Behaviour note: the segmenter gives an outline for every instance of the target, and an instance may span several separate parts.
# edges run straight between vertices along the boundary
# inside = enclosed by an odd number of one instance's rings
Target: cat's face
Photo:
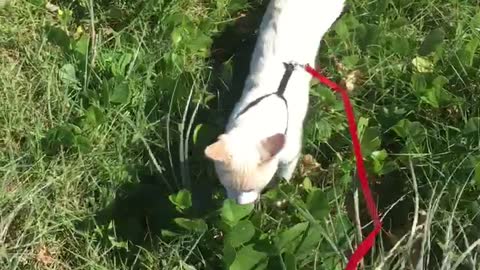
[[[273,177],[278,167],[278,160],[277,155],[284,146],[286,137],[282,134],[276,134],[259,141],[247,142],[241,137],[222,134],[216,142],[208,146],[205,150],[205,155],[215,162],[215,169],[220,181],[227,191],[227,196],[240,204],[246,204],[254,202],[260,195],[261,192]]]

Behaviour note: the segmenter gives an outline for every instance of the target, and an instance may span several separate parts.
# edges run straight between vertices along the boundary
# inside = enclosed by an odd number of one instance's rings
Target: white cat
[[[227,191],[228,197],[235,200],[240,204],[246,204],[254,202],[276,173],[285,180],[290,180],[297,164],[301,150],[303,123],[308,107],[310,75],[302,69],[293,70],[294,66],[287,64],[294,62],[314,66],[321,39],[342,12],[345,0],[271,0],[262,21],[256,45],[250,65],[250,73],[246,81],[242,96],[232,112],[224,134],[220,135],[217,141],[205,148],[205,155],[215,163],[215,169],[220,181]]]

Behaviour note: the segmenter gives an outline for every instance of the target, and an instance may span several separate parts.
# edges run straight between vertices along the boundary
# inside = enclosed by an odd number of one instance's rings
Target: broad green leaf
[[[259,252],[265,253],[269,256],[277,256],[278,254],[278,250],[275,245],[275,243],[270,240],[271,236],[267,233],[261,233],[259,237],[254,239],[254,249]]]
[[[386,159],[388,156],[388,152],[387,154],[386,150],[382,150],[380,151],[376,151],[372,152],[371,156],[373,159],[382,161]]]
[[[320,119],[319,121],[315,123],[316,128],[317,132],[317,139],[322,142],[325,142],[331,137],[332,133],[332,128],[329,122],[325,119]]]
[[[296,258],[294,254],[287,252],[283,255],[283,256],[285,267],[286,270],[295,270],[297,269],[296,264]]]
[[[412,80],[413,88],[417,96],[424,102],[435,108],[439,108],[441,106],[447,104],[453,100],[452,95],[447,91],[442,88],[448,81],[447,77],[441,76],[437,76],[431,83],[431,88],[427,88],[427,83],[424,75],[420,74],[412,74]]]
[[[60,127],[52,129],[54,137],[52,139],[56,140],[61,144],[66,146],[70,146],[74,144],[75,136],[75,135],[72,129],[67,126],[62,126]]]
[[[358,118],[357,125],[358,134],[360,138],[361,140],[363,135],[363,134],[368,126],[368,124],[369,118],[364,117],[360,116],[362,117]]]
[[[313,185],[312,182],[309,177],[305,177],[302,183],[304,189],[308,191],[311,191],[313,189]]]
[[[181,234],[174,232],[173,232],[169,230],[161,230],[161,236],[167,238],[176,238],[182,235],[183,234]]]
[[[357,122],[357,128],[360,139],[365,131],[365,129],[368,127],[369,119],[370,118],[360,117]]]
[[[292,227],[285,230],[278,235],[276,239],[276,244],[277,248],[281,251],[283,251],[291,247],[295,243],[299,241],[303,234],[306,230],[307,230],[309,222],[305,222],[294,225],[293,227]]]
[[[223,248],[223,261],[228,268],[235,260],[236,254],[236,253],[235,249],[227,242],[225,242]]]
[[[372,14],[385,14],[386,10],[388,7],[390,3],[391,2],[386,0],[384,1],[379,1],[375,3],[376,4],[371,6],[371,7],[375,7],[375,12],[372,12]]]
[[[248,4],[248,1],[246,0],[230,0],[232,1],[227,1],[228,3],[228,7],[227,7],[229,14],[232,14],[237,12],[246,8]]]
[[[53,155],[58,153],[61,149],[67,149],[75,145],[77,132],[73,125],[67,125],[58,126],[50,129],[42,140],[41,142],[43,150],[49,155]]]
[[[70,38],[66,32],[60,28],[55,26],[46,26],[46,29],[45,29],[48,41],[60,47],[66,52],[70,50]]]
[[[202,220],[200,219],[195,219],[179,218],[175,218],[174,221],[177,225],[189,231],[201,233],[205,232],[208,228],[207,224]]]
[[[192,205],[191,193],[187,190],[183,189],[178,192],[178,193],[170,195],[169,194],[169,199],[176,207],[180,212],[182,212],[187,209],[191,207]]]
[[[185,60],[183,56],[178,54],[178,53],[173,52],[169,54],[171,63],[172,63],[174,69],[175,68],[180,68],[184,66],[185,62]]]
[[[201,123],[195,127],[193,134],[193,143],[200,148],[203,152],[203,148],[211,142],[218,134],[218,130],[214,127],[208,124],[205,124]]]
[[[380,132],[378,127],[368,127],[362,135],[361,140],[362,153],[366,156],[369,156],[373,151],[377,150],[380,146],[381,145]]]
[[[246,243],[251,240],[255,233],[255,229],[252,223],[248,220],[243,220],[239,222],[231,229],[231,230],[226,233],[225,240],[227,242],[233,247],[235,248],[240,246],[245,243]]]
[[[405,17],[400,17],[398,18],[390,24],[391,29],[399,28],[408,24],[409,24],[408,18],[407,20]]]
[[[76,135],[74,138],[75,146],[77,146],[79,151],[83,153],[89,153],[91,150],[91,145],[89,140],[87,137],[80,135]]]
[[[474,58],[476,53],[477,53],[477,49],[479,45],[480,41],[480,39],[476,38],[473,38],[472,40],[467,43],[464,47],[456,52],[457,55],[461,64],[470,67],[473,65]]]
[[[409,126],[411,122],[407,119],[401,119],[393,128],[393,129],[397,135],[401,137],[401,138],[405,138],[408,136],[408,132]]]
[[[413,140],[413,141],[420,142],[425,138],[425,129],[420,122],[412,122],[407,119],[401,119],[393,128],[393,130],[401,137],[405,139],[409,138]]]
[[[349,35],[349,30],[346,21],[345,17],[343,17],[337,21],[334,26],[334,29],[337,35],[339,36],[342,41],[346,41],[347,40]]]
[[[228,269],[231,270],[256,270],[265,269],[268,262],[268,257],[266,253],[259,252],[254,249],[254,244],[248,245],[241,248],[236,254],[235,259]]]
[[[464,135],[475,134],[480,134],[480,117],[473,117],[469,119],[468,120],[464,127],[462,131]]]
[[[328,214],[330,212],[328,200],[326,194],[322,191],[318,189],[316,189],[308,195],[306,205],[307,203],[307,208],[310,213],[315,219],[320,220],[324,219]]]
[[[189,48],[194,51],[207,51],[210,46],[211,46],[212,40],[210,37],[205,34],[201,32],[197,31],[198,32],[195,38],[188,43],[188,48]]]
[[[295,255],[300,259],[311,254],[312,250],[314,250],[318,245],[322,238],[321,230],[322,230],[321,226],[317,224],[314,224],[310,223],[309,225],[305,236],[302,236],[301,240],[295,250]]]
[[[112,19],[119,20],[123,19],[127,14],[126,13],[124,10],[118,7],[112,5],[112,7],[111,5],[106,13],[105,11],[105,15]]]
[[[370,155],[373,160],[374,172],[378,174],[380,174],[382,171],[384,164],[384,162],[388,156],[388,154],[385,149],[380,151],[375,151]]]
[[[442,76],[437,76],[433,81],[432,83],[434,88],[441,89],[443,89],[443,86],[449,82],[449,81],[446,77]]]
[[[427,58],[416,56],[412,61],[412,63],[417,71],[421,73],[428,73],[433,71],[434,64],[429,60]]]
[[[176,26],[180,24],[187,23],[185,22],[190,21],[189,17],[185,14],[183,12],[179,11],[180,12],[170,14],[170,15],[165,18],[163,22],[166,24],[164,25],[171,25]]]
[[[133,58],[133,55],[130,53],[122,53],[117,61],[112,64],[111,69],[112,72],[115,77],[123,77],[126,73],[126,69],[127,65],[129,65]]]
[[[336,104],[338,102],[336,97],[334,91],[321,84],[317,84],[312,90],[312,95],[319,97],[323,104],[327,105],[328,106],[332,106]]]
[[[439,108],[440,107],[441,97],[441,90],[440,90],[436,88],[431,88],[427,90],[427,91],[424,95],[420,97],[421,99],[421,100],[435,108]]]
[[[97,107],[93,105],[89,107],[85,113],[85,120],[84,124],[86,124],[89,126],[94,128],[103,123],[105,118],[104,115],[103,111],[101,110]]]
[[[435,51],[438,47],[442,45],[444,38],[445,34],[443,30],[444,29],[438,28],[433,30],[425,37],[425,38],[418,51],[419,56],[426,56]]]
[[[74,44],[74,50],[78,53],[79,53],[82,58],[82,56],[84,57],[87,55],[88,51],[89,41],[89,37],[86,35],[82,35]]]
[[[277,201],[283,199],[283,197],[281,193],[280,193],[278,188],[272,188],[274,189],[267,190],[263,196],[265,198],[271,201]]]
[[[418,96],[420,96],[425,92],[427,87],[427,83],[425,79],[425,76],[421,74],[416,73],[414,74],[413,74],[411,78],[412,82],[413,89]]]
[[[178,46],[180,42],[181,42],[183,38],[182,35],[184,30],[183,29],[180,25],[179,27],[177,27],[172,31],[171,36],[172,43],[174,47]]]
[[[413,121],[415,122],[410,122],[408,130],[409,134],[414,140],[418,138],[423,137],[425,134],[425,129],[421,123],[417,121]]]
[[[359,24],[355,29],[355,41],[358,45],[358,46],[361,50],[365,50],[370,46],[368,45],[376,44],[378,43],[378,39],[379,35],[378,26],[373,24]]]
[[[472,29],[472,30],[477,31],[478,31],[479,28],[480,30],[480,9],[473,18],[472,16],[471,24],[470,22]]]
[[[365,27],[365,32],[361,39],[359,43],[361,49],[364,50],[370,45],[378,43],[378,39],[379,35],[378,26],[373,24],[366,24]]]
[[[222,220],[226,223],[231,226],[235,226],[239,221],[249,215],[252,211],[254,207],[254,204],[250,204],[242,205],[238,204],[232,200],[231,199],[227,199],[226,201],[225,199],[223,206],[221,210],[221,214]]]
[[[343,65],[344,64],[347,69],[354,69],[357,65],[359,63],[360,57],[357,55],[347,55],[349,56],[345,56],[342,60]],[[331,89],[330,92],[333,92]]]
[[[109,101],[112,103],[119,104],[124,104],[128,102],[129,100],[129,95],[130,95],[128,83],[124,81],[120,81],[122,82],[117,82],[112,92],[109,97]]]
[[[477,187],[480,187],[480,162],[476,164],[475,169],[474,175],[475,181],[475,185],[476,183]]]
[[[59,71],[59,76],[61,81],[67,86],[74,85],[78,84],[78,80],[76,76],[76,73],[75,66],[71,64],[64,64]]]
[[[398,37],[394,38],[391,44],[393,51],[400,55],[401,56],[407,56],[410,52],[411,51],[410,44],[408,38],[402,37]]]
[[[202,129],[203,125],[204,124],[198,124],[195,128],[193,134],[193,143],[196,144],[197,144],[199,131]]]
[[[435,108],[439,108],[441,106],[446,106],[450,104],[451,102],[455,100],[455,98],[452,94],[441,87],[441,85],[445,83],[446,82],[441,79],[437,81],[435,79],[433,83],[434,84],[432,88],[428,89],[425,95],[421,97],[421,99],[430,105]]]

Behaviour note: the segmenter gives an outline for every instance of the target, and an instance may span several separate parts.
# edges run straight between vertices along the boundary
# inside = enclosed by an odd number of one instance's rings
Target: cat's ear
[[[204,151],[205,156],[210,159],[216,161],[226,161],[228,156],[225,139],[226,135],[223,134],[218,137],[218,140],[214,143],[206,147]]]
[[[285,144],[285,135],[280,133],[278,133],[265,139],[261,141],[259,149],[261,160],[262,163],[270,160],[280,152],[283,148]]]

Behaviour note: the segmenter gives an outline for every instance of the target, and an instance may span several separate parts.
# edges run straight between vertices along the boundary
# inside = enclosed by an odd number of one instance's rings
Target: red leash
[[[346,270],[356,270],[358,264],[372,247],[374,245],[376,236],[378,235],[382,227],[375,203],[372,197],[368,182],[367,175],[364,165],[363,158],[357,132],[357,126],[355,120],[354,113],[347,91],[338,85],[319,73],[307,64],[304,68],[310,74],[317,79],[324,85],[341,94],[348,123],[356,161],[356,165],[361,186],[369,213],[374,223],[374,229],[357,248],[351,257],[345,269]]]

